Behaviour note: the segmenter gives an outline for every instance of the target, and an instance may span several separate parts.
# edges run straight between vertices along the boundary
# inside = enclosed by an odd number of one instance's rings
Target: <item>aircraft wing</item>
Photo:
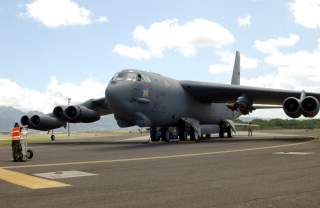
[[[236,85],[232,85],[213,83],[209,83],[193,81],[180,81],[183,88],[194,97],[199,100],[203,102],[218,103],[232,103],[236,102],[239,97],[245,95],[254,104],[280,105],[282,105],[284,100],[289,97],[294,97],[300,99],[302,91],[296,91],[275,89],[255,87],[244,86]],[[320,93],[308,93],[307,91],[306,96],[312,96],[320,100]]]
[[[96,111],[99,116],[101,116],[111,114],[113,113],[112,110],[105,97],[101,97],[103,98],[95,99],[91,99],[79,105],[95,111]]]
[[[26,115],[21,117],[21,124],[24,126],[28,125],[30,129],[43,130],[50,130],[58,128],[65,126],[67,122],[74,123],[89,123],[94,122],[99,120],[101,116],[113,113],[105,97],[97,99],[91,99],[84,102],[78,105],[62,106],[57,106],[54,108],[52,113],[47,114],[33,115],[30,117]]]

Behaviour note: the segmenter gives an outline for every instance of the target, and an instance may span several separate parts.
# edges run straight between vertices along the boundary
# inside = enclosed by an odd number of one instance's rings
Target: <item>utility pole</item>
[[[68,121],[67,126],[68,136],[70,136],[70,124]],[[68,107],[71,103],[71,98],[66,99],[68,100]]]

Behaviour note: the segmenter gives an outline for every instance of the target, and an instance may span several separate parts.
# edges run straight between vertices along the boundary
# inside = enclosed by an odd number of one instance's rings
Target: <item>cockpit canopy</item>
[[[113,82],[120,81],[130,81],[137,82],[135,81],[142,82],[151,82],[150,78],[146,75],[138,72],[132,71],[123,71],[114,75],[114,77],[112,79]]]

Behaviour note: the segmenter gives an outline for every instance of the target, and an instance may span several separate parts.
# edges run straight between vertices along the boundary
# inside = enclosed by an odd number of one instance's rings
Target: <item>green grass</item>
[[[138,133],[132,133],[128,131],[122,131],[118,130],[120,131],[116,131],[96,132],[87,132],[71,133],[71,134],[70,138],[66,133],[55,133],[55,136],[56,140],[68,140],[85,138],[106,137],[122,135],[130,134],[134,135],[138,135]],[[29,143],[46,142],[51,142],[50,138],[51,134],[41,133],[29,133],[27,138]],[[11,137],[8,135],[0,135],[0,146],[10,145],[11,143]]]

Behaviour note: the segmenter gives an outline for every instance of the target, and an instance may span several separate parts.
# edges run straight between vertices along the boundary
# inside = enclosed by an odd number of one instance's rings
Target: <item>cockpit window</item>
[[[148,76],[138,73],[130,71],[124,71],[126,72],[122,72],[115,74],[113,78],[112,77],[112,81],[121,81],[125,80],[130,81],[147,82],[151,82],[150,78]]]

